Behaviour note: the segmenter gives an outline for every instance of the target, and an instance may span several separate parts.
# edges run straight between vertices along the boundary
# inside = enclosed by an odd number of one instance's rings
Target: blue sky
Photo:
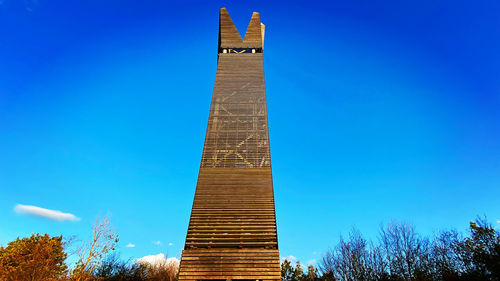
[[[264,55],[279,244],[282,256],[292,255],[304,262],[321,259],[321,253],[336,244],[340,235],[356,227],[369,238],[376,238],[379,224],[393,219],[413,223],[423,235],[450,228],[464,230],[475,215],[486,215],[493,223],[500,219],[500,26],[498,1],[329,1],[322,2],[206,1],[90,1],[0,0],[0,244],[35,232],[86,238],[97,215],[110,215],[120,237],[119,250],[123,258],[134,258],[161,253],[179,257],[184,242],[198,172],[215,74],[219,7],[227,7],[240,32],[244,33],[252,12],[259,11],[266,28]],[[17,214],[14,210],[16,204],[32,205],[76,215],[80,220],[62,222]]]

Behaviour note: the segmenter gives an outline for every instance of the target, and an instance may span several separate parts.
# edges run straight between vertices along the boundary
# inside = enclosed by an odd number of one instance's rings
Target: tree
[[[92,230],[92,237],[89,241],[76,250],[79,258],[72,275],[72,280],[79,281],[92,280],[93,276],[92,275],[93,271],[97,268],[102,261],[105,255],[114,250],[115,245],[118,241],[118,236],[111,227],[110,222],[108,217],[104,217],[101,221],[98,216]]]
[[[303,278],[304,273],[303,270],[299,261],[296,262],[296,266],[294,267],[288,259],[285,259],[281,265],[281,279],[284,281],[301,281]]]
[[[468,275],[470,280],[489,280],[496,281],[500,280],[500,234],[489,224],[485,218],[477,218],[476,220],[470,223],[470,231],[471,235],[464,240],[461,246],[464,254],[463,257],[465,263],[469,269]]]
[[[34,281],[38,280],[49,281],[58,280],[66,275],[67,269],[65,262],[67,255],[64,251],[64,244],[62,241],[62,236],[51,237],[47,234],[41,235],[37,233],[28,238],[16,239],[15,241],[9,242],[7,248],[0,247],[0,280],[11,281],[25,280]]]
[[[121,261],[116,254],[110,254],[105,258],[93,272],[93,276],[100,281],[177,281],[177,276],[179,264],[176,259],[167,259],[159,261],[155,261],[154,263],[139,261],[132,263],[128,261]]]
[[[429,251],[428,242],[426,239],[422,239],[416,232],[414,227],[405,223],[392,222],[385,227],[381,227],[380,232],[380,238],[384,251],[385,257],[388,263],[389,273],[391,276],[399,278],[403,280],[413,280],[428,279],[421,275],[425,272],[428,272],[429,260]]]
[[[160,261],[156,261],[155,263],[141,262],[138,263],[139,267],[137,271],[137,275],[141,277],[141,280],[156,281],[173,281],[177,280],[178,271],[179,267],[179,263],[167,259]]]
[[[374,280],[371,275],[375,271],[368,266],[370,266],[371,256],[368,250],[367,243],[358,230],[354,229],[349,233],[349,239],[345,240],[341,235],[339,244],[332,250],[326,253],[322,260],[321,267],[323,273],[332,272],[334,276],[340,280],[349,281],[355,281]]]
[[[120,260],[118,255],[114,253],[109,255],[94,269],[93,274],[99,281],[145,281],[146,279],[141,278],[139,273],[140,265],[126,261]]]
[[[413,280],[411,281],[428,280],[432,280],[432,273],[430,260],[429,241],[425,238],[421,238],[415,231],[413,227],[407,224],[394,222],[386,226],[381,227],[379,244],[375,244],[364,239],[359,231],[352,229],[347,240],[341,236],[337,246],[325,254],[320,264],[320,268],[323,274],[322,279],[327,278],[334,278],[344,281],[382,281],[387,280],[396,281]]]
[[[283,281],[287,281],[296,280],[294,277],[294,270],[293,266],[289,260],[287,259],[286,259],[282,262],[281,267],[281,278]]]
[[[319,274],[318,269],[313,266],[314,265],[309,265],[307,270],[307,274],[303,274],[302,278],[300,279],[303,281],[315,281],[319,280]]]
[[[332,272],[323,273],[321,276],[318,269],[312,265],[307,266],[307,272],[303,271],[300,261],[296,262],[294,267],[288,259],[284,259],[281,265],[281,280],[284,281],[336,281],[336,280]]]
[[[325,272],[322,272],[321,278],[320,276],[318,280],[323,281],[337,281],[337,280],[334,275],[333,271],[329,271]]]
[[[435,280],[442,280],[446,281],[451,280],[460,280],[460,274],[467,271],[467,268],[463,262],[463,251],[461,251],[460,246],[462,243],[462,239],[456,230],[449,231],[443,231],[436,236],[431,243],[431,248],[430,261],[432,265],[432,269],[431,270]]]

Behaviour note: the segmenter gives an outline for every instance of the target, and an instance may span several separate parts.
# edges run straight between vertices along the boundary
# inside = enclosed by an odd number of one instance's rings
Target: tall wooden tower
[[[263,52],[264,26],[261,22],[259,13],[254,12],[249,23],[244,39],[242,40],[226,9],[220,9],[219,30],[218,63],[203,153],[185,246],[182,255],[178,280],[280,280],[280,268],[270,154],[263,61]]]

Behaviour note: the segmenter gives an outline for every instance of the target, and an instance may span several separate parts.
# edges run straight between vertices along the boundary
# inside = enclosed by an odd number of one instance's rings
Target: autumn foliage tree
[[[62,236],[51,237],[47,234],[43,235],[38,234],[34,234],[30,236],[32,237],[19,239],[8,243],[7,247],[0,247],[0,280],[7,281],[29,280],[30,281],[50,281],[59,280],[65,276],[67,269],[65,262],[67,255],[64,251],[64,244],[62,241]]]
[[[303,274],[303,270],[302,270],[300,262],[297,262],[296,266],[293,266],[291,262],[287,259],[285,259],[281,265],[281,272],[282,280],[285,281],[299,281],[301,278]]]
[[[495,230],[486,220],[487,219],[479,218],[475,221],[470,223],[470,233],[472,234],[459,244],[459,248],[464,265],[465,268],[468,268],[470,280],[491,280],[496,281],[500,280],[500,233]]]
[[[284,259],[284,260],[281,264],[281,280],[284,281],[335,281],[335,278],[328,279],[328,275],[324,275],[324,277],[320,277],[318,269],[311,265],[307,266],[307,272],[304,271],[300,262],[298,260],[294,266],[288,259]]]

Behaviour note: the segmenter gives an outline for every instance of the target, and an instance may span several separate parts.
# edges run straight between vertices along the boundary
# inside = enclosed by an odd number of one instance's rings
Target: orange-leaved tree
[[[65,276],[67,269],[65,262],[67,255],[64,251],[64,244],[62,241],[62,236],[51,237],[47,234],[43,235],[37,234],[33,234],[28,238],[17,239],[8,243],[7,247],[0,247],[0,280],[9,281],[27,280],[32,281],[40,280],[47,281],[61,280]]]

